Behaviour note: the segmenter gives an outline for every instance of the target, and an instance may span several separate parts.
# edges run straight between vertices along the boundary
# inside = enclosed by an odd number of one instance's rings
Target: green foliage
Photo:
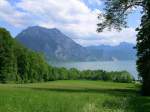
[[[131,76],[128,72],[124,71],[120,72],[108,72],[101,70],[91,70],[93,71],[89,70],[85,70],[87,71],[83,71],[79,72],[82,74],[82,79],[93,80],[100,80],[109,81],[118,82],[127,83],[131,83],[133,81],[133,77],[131,77]]]
[[[139,72],[139,75],[142,77],[143,81],[142,91],[143,95],[150,95],[150,88],[149,90],[150,86],[150,1],[148,0],[144,0],[143,4],[144,8],[144,14],[142,18],[140,28],[137,28],[138,33],[137,38],[137,46],[136,46],[138,51],[137,56],[138,56],[137,65],[138,65],[137,68]]]
[[[10,35],[9,32],[2,28],[0,28],[0,82],[4,83],[11,82],[22,83],[31,82],[42,81],[44,76],[48,74],[48,70],[49,66],[45,61],[42,55],[31,51],[27,49],[14,40]]]
[[[0,57],[0,82],[3,83],[15,82],[16,83],[29,83],[46,81],[63,80],[75,80],[79,79],[86,80],[103,80],[107,81],[124,82],[131,82],[132,78],[129,73],[125,72],[107,72],[100,70],[88,70],[80,71],[74,68],[69,69],[69,70],[65,68],[60,68],[52,67],[49,65],[47,63],[44,59],[43,55],[42,54],[31,51],[24,47],[14,40],[6,30],[1,28],[0,31]]]
[[[139,74],[140,77],[142,77],[143,86],[142,87],[142,91],[143,95],[148,95],[150,96],[150,57],[150,0],[106,0],[105,3],[106,7],[105,8],[105,14],[102,16],[104,17],[104,21],[103,22],[98,24],[98,28],[97,30],[98,32],[102,32],[105,28],[109,27],[110,29],[113,28],[120,30],[123,28],[121,27],[126,27],[127,25],[126,18],[129,13],[129,9],[130,10],[139,6],[143,7],[141,23],[139,28],[137,28],[138,33],[137,36],[137,46],[136,44],[137,52],[137,56],[138,58],[137,63],[137,67]],[[98,15],[100,20],[102,15]]]
[[[133,79],[129,73],[125,71],[117,73],[112,73],[112,76],[110,73],[111,77],[111,81],[112,80],[115,82],[121,82],[128,83],[132,82],[132,78]]]
[[[15,68],[16,66],[16,61],[14,52],[14,48],[13,43],[14,43],[12,39],[10,39],[11,37],[9,33],[4,29],[0,29],[0,79],[1,79],[0,81],[4,83],[6,83],[9,79],[9,81],[13,81],[17,72],[17,69]]]
[[[104,0],[105,2],[105,13],[103,14],[99,14],[98,19],[101,21],[102,18],[105,20],[97,24],[98,26],[97,30],[98,32],[102,32],[105,28],[113,29],[114,28],[118,30],[121,30],[124,26],[126,29],[127,25],[127,21],[126,23],[127,15],[132,12],[132,8],[134,7],[135,8],[138,6],[142,6],[143,4],[142,0]]]

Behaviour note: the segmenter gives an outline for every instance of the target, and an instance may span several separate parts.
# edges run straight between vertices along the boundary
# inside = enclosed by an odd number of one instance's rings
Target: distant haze
[[[69,37],[64,34],[59,30],[55,28],[51,29],[48,29],[43,27],[37,26],[32,26],[34,27],[29,27],[21,32],[16,36],[16,39],[28,48],[29,48],[35,51],[43,53],[48,60],[65,61],[97,61],[124,60],[135,60],[136,54],[136,50],[132,48],[135,46],[133,44],[125,43],[125,42],[120,44],[117,46],[109,46],[105,45],[93,46],[84,47],[80,45],[74,41]]]

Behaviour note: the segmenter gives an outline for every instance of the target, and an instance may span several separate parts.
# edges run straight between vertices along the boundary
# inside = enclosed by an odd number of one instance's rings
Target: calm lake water
[[[134,61],[95,61],[95,62],[93,61],[91,62],[63,62],[55,63],[51,63],[53,66],[60,67],[72,68],[76,68],[80,70],[85,70],[89,69],[91,70],[95,70],[99,69],[109,71],[121,71],[125,70],[129,72],[132,76],[137,79],[137,73],[138,75],[136,68],[136,62]]]

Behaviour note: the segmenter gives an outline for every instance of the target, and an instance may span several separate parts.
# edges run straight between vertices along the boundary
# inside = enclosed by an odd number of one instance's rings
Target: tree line
[[[23,46],[13,38],[12,38],[10,34],[6,29],[2,28],[0,28],[0,83],[26,83],[41,82],[45,81],[64,80],[103,80],[107,81],[124,82],[132,82],[133,79],[129,73],[125,71],[119,72],[108,72],[101,70],[88,70],[80,71],[74,68],[69,69],[63,68],[59,68],[50,66],[45,60],[43,55],[39,53],[34,52],[29,49],[28,49]]]

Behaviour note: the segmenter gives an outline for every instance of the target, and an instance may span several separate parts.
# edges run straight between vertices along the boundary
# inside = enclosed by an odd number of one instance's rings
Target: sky
[[[120,32],[114,30],[108,31],[106,30],[101,33],[97,33],[96,31],[97,27],[96,25],[100,20],[97,19],[98,14],[104,12],[103,8],[105,7],[103,2],[105,1],[103,0],[0,0],[0,27],[4,27],[4,28],[8,29],[13,36],[14,37],[24,29],[25,29],[30,26],[40,26],[48,28],[56,28],[78,43],[83,46],[100,45],[104,44],[105,45],[112,45],[112,46],[120,44],[122,42],[126,42],[135,44],[136,42],[136,36],[137,32],[135,32],[135,28],[139,26],[141,14],[140,13],[141,9],[140,8],[136,9],[134,9],[133,13],[129,15],[127,20],[129,28],[125,28]]]

